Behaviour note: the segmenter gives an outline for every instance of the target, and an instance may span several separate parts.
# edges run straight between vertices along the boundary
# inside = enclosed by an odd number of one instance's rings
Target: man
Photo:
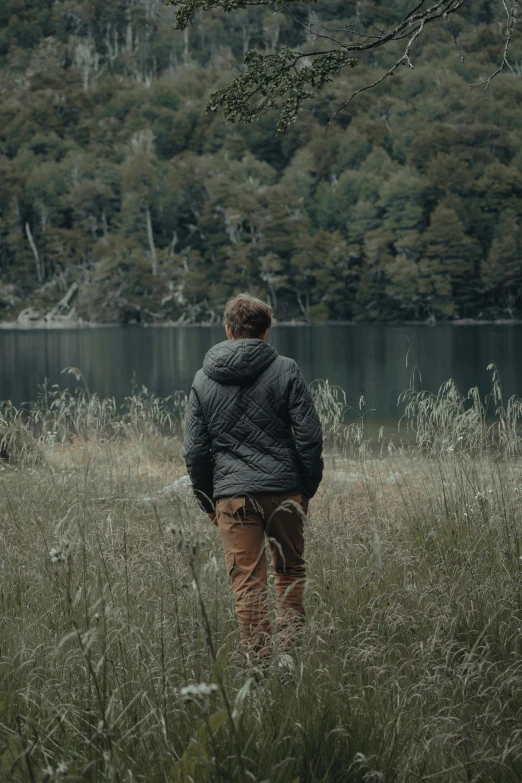
[[[281,356],[265,341],[273,321],[272,307],[247,294],[240,294],[227,303],[224,316],[227,340],[216,345],[206,354],[202,368],[195,376],[189,400],[186,426],[185,459],[196,497],[212,521],[218,525],[224,546],[226,565],[232,583],[242,642],[247,652],[264,659],[271,651],[271,627],[268,614],[267,572],[264,537],[268,538],[275,575],[277,632],[281,648],[288,651],[303,627],[305,575],[304,546],[304,523],[309,501],[317,491],[323,472],[321,425],[310,393],[295,361]]]

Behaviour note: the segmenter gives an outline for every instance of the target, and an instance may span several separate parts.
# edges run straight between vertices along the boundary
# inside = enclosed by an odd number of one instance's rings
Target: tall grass
[[[5,448],[0,473],[0,598],[0,781],[281,781],[464,781],[519,781],[522,777],[522,538],[519,401],[504,404],[495,390],[495,410],[474,393],[462,398],[452,384],[433,395],[410,391],[401,430],[391,439],[383,432],[371,449],[365,436],[364,416],[346,426],[343,394],[322,383],[315,394],[329,444],[325,480],[311,505],[306,544],[309,573],[307,633],[296,655],[296,679],[283,678],[276,664],[265,679],[257,682],[239,651],[232,597],[224,567],[218,533],[182,488],[168,495],[154,492],[184,474],[180,442],[184,399],[159,400],[141,389],[119,407],[90,393],[84,385],[77,393],[45,388],[35,404],[21,412],[3,405],[0,427]]]

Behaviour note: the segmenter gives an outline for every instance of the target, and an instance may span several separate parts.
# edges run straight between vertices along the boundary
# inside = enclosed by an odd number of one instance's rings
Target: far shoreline
[[[22,323],[5,321],[0,321],[0,333],[9,331],[24,332],[47,331],[57,332],[64,331],[82,331],[86,330],[126,328],[153,329],[164,329],[169,328],[180,329],[221,327],[221,322],[181,323],[174,322],[152,323],[112,323],[79,321],[75,323],[51,322]],[[522,324],[522,319],[457,319],[453,320],[444,320],[432,322],[428,320],[422,321],[359,321],[327,320],[319,322],[292,321],[277,321],[274,327],[311,328],[338,327],[351,327],[356,328],[362,326],[416,327],[435,328],[446,326],[458,327],[463,326],[514,326]]]

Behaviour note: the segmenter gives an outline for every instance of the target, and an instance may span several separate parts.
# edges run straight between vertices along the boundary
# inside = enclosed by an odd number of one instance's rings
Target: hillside
[[[204,114],[208,94],[237,75],[244,51],[251,46],[272,52],[279,44],[297,45],[304,32],[290,17],[251,8],[228,15],[218,11],[197,19],[187,34],[172,31],[174,11],[155,1],[105,3],[100,0],[0,0],[0,320],[65,315],[100,322],[197,322],[217,319],[228,295],[245,288],[272,301],[279,319],[407,320],[516,317],[522,312],[522,40],[520,25],[511,45],[512,70],[501,73],[486,91],[468,84],[488,77],[502,61],[505,20],[502,3],[472,0],[460,17],[427,31],[414,52],[414,69],[404,68],[380,88],[360,94],[326,131],[328,119],[352,89],[374,80],[394,53],[376,53],[328,85],[285,134],[277,136],[274,115],[252,125],[227,125],[221,115]],[[407,0],[383,3],[331,0],[306,6],[306,13],[327,24],[379,25],[388,23]]]

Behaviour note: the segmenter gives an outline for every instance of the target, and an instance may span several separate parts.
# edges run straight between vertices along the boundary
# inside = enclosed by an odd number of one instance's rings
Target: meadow
[[[461,781],[519,782],[522,778],[522,499],[520,400],[503,401],[495,369],[490,399],[482,401],[475,390],[463,397],[450,381],[437,394],[406,392],[406,414],[397,433],[368,439],[364,418],[345,422],[343,393],[323,383],[314,387],[326,434],[326,477],[310,507],[306,540],[309,574],[306,635],[295,655],[295,676],[284,675],[275,662],[266,677],[258,678],[240,653],[232,597],[224,567],[218,531],[197,508],[185,483],[182,449],[183,396],[161,400],[142,389],[129,397],[122,408],[89,392],[78,373],[79,391],[43,387],[36,403],[21,412],[4,403],[0,425],[0,781],[8,783],[55,781],[202,783],[249,780],[270,783]]]

